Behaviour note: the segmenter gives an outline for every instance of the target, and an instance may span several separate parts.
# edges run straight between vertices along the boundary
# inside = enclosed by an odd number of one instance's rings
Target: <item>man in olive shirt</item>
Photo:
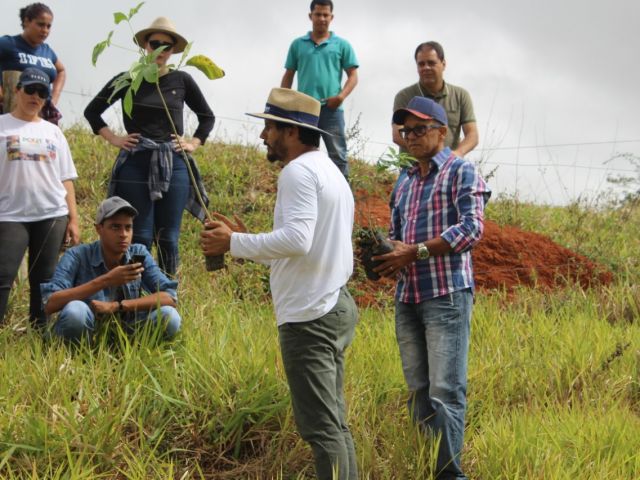
[[[446,67],[444,51],[441,45],[433,40],[421,44],[416,48],[414,56],[419,76],[418,82],[401,90],[395,97],[393,108],[394,112],[405,107],[414,96],[428,97],[444,107],[448,118],[448,130],[444,145],[451,148],[456,156],[463,157],[477,146],[479,138],[472,102],[469,93],[463,88],[446,83],[443,78],[443,73]],[[402,152],[406,152],[405,143],[399,132],[400,125],[392,124],[393,141],[399,146]],[[461,130],[465,138],[460,140]]]

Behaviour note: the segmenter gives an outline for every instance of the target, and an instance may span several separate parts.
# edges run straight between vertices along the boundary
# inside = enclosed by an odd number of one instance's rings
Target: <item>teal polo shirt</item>
[[[289,49],[285,64],[285,69],[297,71],[298,90],[319,100],[338,95],[342,88],[342,75],[344,70],[359,66],[353,49],[347,41],[337,36],[331,31],[328,40],[316,45],[311,38],[311,31],[305,35],[295,39]]]

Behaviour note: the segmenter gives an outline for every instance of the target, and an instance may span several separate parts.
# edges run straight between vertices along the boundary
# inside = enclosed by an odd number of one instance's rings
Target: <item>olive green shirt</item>
[[[430,98],[440,104],[445,109],[448,119],[448,130],[444,145],[456,150],[459,143],[461,131],[464,124],[476,121],[470,95],[464,88],[445,83],[443,89],[434,96],[427,94],[417,83],[403,89],[396,94],[394,101],[394,112],[401,108],[405,108],[411,99],[416,96],[422,96]]]

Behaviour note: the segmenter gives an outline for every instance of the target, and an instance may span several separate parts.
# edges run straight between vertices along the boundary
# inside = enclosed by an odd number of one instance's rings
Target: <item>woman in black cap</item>
[[[79,244],[79,230],[73,181],[77,174],[66,139],[58,127],[40,118],[39,113],[49,95],[50,82],[46,73],[34,68],[27,68],[21,74],[15,91],[16,105],[12,112],[0,116],[0,253],[0,323],[4,322],[10,291],[26,249],[29,251],[30,319],[38,326],[44,325],[46,318],[42,308],[40,284],[49,280],[55,269],[62,244]]]
[[[113,82],[120,74],[110,80],[85,109],[85,116],[94,131],[120,150],[112,174],[108,195],[120,196],[134,206],[139,213],[134,222],[133,242],[146,245],[149,250],[154,242],[157,246],[158,264],[168,274],[175,275],[179,262],[178,245],[183,209],[187,210],[204,221],[204,209],[199,209],[182,152],[191,153],[204,143],[214,125],[215,118],[202,93],[192,77],[183,71],[169,69],[167,62],[172,54],[182,52],[188,43],[168,19],[159,16],[150,27],[137,32],[133,41],[148,53],[164,47],[156,59],[159,69],[159,85],[163,99],[158,92],[157,85],[143,80],[133,99],[131,116],[122,113],[126,135],[118,135],[109,128],[101,116],[114,102],[124,99],[126,88],[114,93]],[[183,112],[185,104],[197,115],[198,125],[192,139],[176,138],[171,123],[175,125],[178,135],[183,136]],[[199,179],[194,160],[188,155],[188,160]],[[165,101],[171,116],[171,122],[164,109]]]
[[[21,9],[19,13],[23,33],[14,36],[6,35],[0,37],[0,72],[9,71],[22,71],[27,68],[38,68],[47,74],[51,81],[51,94],[43,106],[41,116],[51,122],[57,124],[61,116],[56,107],[66,79],[66,73],[63,65],[51,47],[45,42],[51,30],[53,19],[53,14],[50,8],[42,3],[33,3]],[[3,97],[3,91],[0,87],[0,105]]]

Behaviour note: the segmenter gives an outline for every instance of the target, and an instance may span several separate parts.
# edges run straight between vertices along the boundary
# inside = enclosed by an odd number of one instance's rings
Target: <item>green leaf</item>
[[[112,15],[114,15],[114,22],[117,26],[120,22],[124,21],[126,21],[129,19],[128,18],[124,13],[120,12],[116,12]]]
[[[115,95],[120,91],[125,88],[129,87],[131,83],[131,79],[129,72],[125,72],[119,76],[110,84],[113,89],[112,93],[107,101],[110,103]]]
[[[186,65],[195,67],[205,74],[209,79],[213,80],[224,77],[225,72],[210,59],[203,55],[197,55],[190,58],[186,63]]]
[[[114,31],[110,31],[106,40],[102,41],[95,45],[92,54],[92,62],[93,66],[97,66],[96,65],[98,58],[107,47],[110,46],[110,41]]]
[[[154,63],[146,65],[142,72],[142,75],[147,82],[152,83],[157,83],[159,79],[159,72],[158,65]]]
[[[136,76],[132,76],[131,89],[136,94],[142,82],[145,78],[143,74],[141,74],[138,72],[136,72]]]
[[[169,47],[163,46],[161,46],[145,56],[145,63],[155,63],[156,58],[160,55],[161,52]]]
[[[388,170],[392,170],[408,168],[415,164],[417,160],[409,154],[395,149],[393,147],[389,147],[385,153],[379,158],[376,164],[376,171],[381,172]]]
[[[126,93],[123,102],[124,113],[125,112],[127,116],[131,118],[131,115],[133,103],[133,97],[132,90],[133,89],[129,88]]]
[[[92,62],[93,66],[97,66],[96,65],[98,58],[106,48],[110,45],[110,41],[114,31],[110,31],[106,40],[102,41],[95,45],[92,54]]]
[[[178,65],[177,69],[179,69],[182,65],[189,53],[191,49],[193,42],[189,42],[186,46],[183,52]]]
[[[145,2],[141,2],[135,7],[131,9],[130,8],[128,20],[129,19],[130,20],[134,15],[138,13],[139,9],[143,6]]]
[[[107,45],[106,41],[102,41],[95,45],[93,49],[92,56],[92,62],[93,66],[97,66],[96,65],[98,58],[106,48],[108,46]]]

